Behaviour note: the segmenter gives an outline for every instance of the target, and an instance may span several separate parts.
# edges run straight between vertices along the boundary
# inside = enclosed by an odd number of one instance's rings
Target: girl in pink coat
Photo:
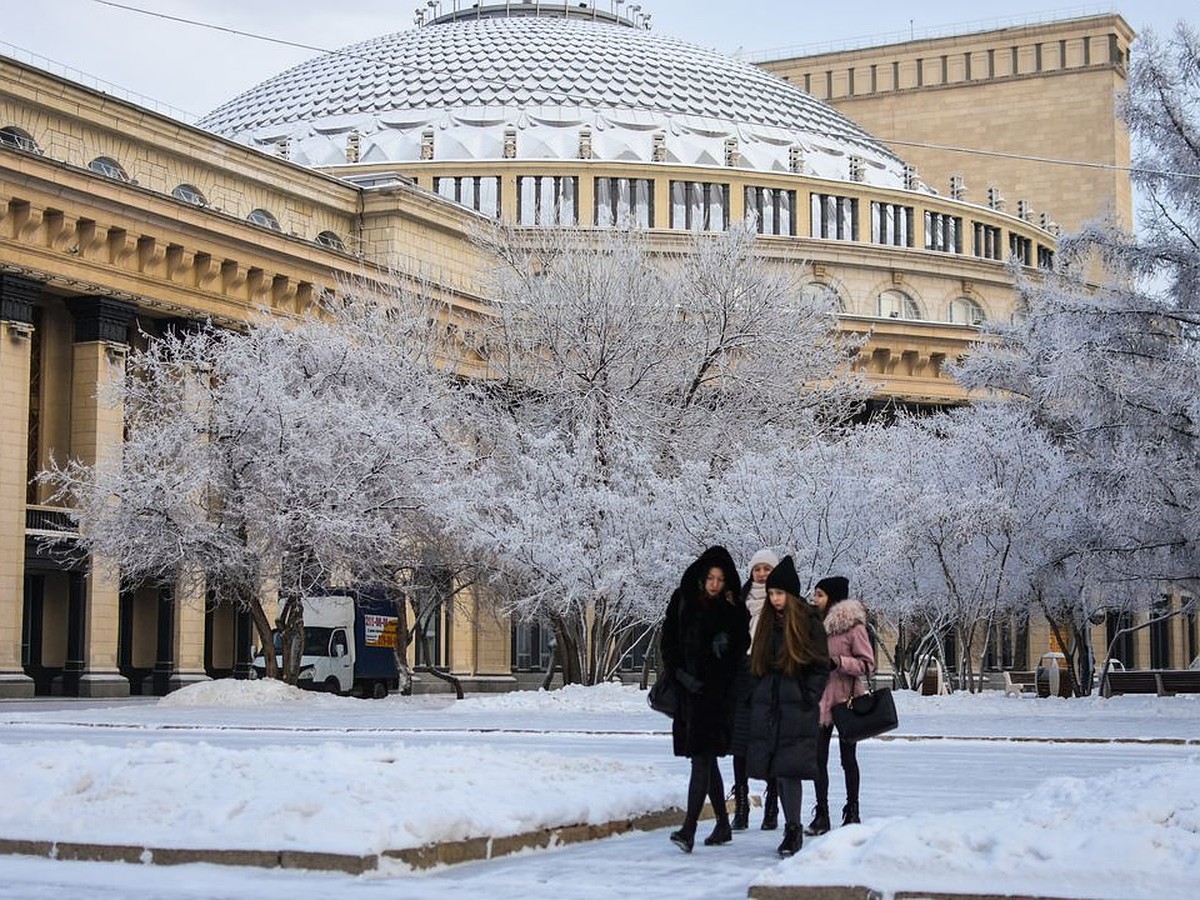
[[[866,625],[867,619],[866,609],[860,601],[848,599],[848,579],[835,576],[823,579],[814,587],[812,604],[821,616],[827,635],[832,671],[820,703],[820,722],[818,752],[819,770],[815,785],[817,803],[814,818],[804,832],[809,835],[820,835],[830,830],[828,761],[833,729],[832,710],[834,706],[866,692],[864,679],[875,671],[875,658]],[[839,740],[840,759],[844,774],[847,800],[843,812],[843,825],[859,824],[859,799],[860,773],[856,756],[856,744]]]

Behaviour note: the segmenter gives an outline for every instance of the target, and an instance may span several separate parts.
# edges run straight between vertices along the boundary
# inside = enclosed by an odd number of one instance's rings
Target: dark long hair
[[[773,659],[774,607],[770,605],[769,597],[762,614],[765,619],[769,612],[773,617],[766,622],[760,621],[754,635],[750,658],[751,673],[757,677],[762,677],[772,670],[781,670],[790,677],[796,676],[800,668],[816,663],[828,663],[828,654],[813,640],[812,630],[815,613],[795,595],[785,592],[787,599],[782,615],[783,639],[778,655]]]

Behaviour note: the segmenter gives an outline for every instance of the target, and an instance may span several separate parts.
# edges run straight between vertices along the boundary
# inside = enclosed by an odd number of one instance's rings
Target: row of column
[[[127,696],[131,689],[118,657],[121,640],[126,641],[125,658],[132,655],[134,606],[126,606],[123,629],[120,575],[110,563],[92,557],[84,572],[70,572],[65,617],[45,621],[44,576],[54,565],[37,559],[36,544],[27,539],[27,484],[31,477],[29,441],[31,364],[37,308],[42,298],[42,285],[26,278],[3,273],[0,277],[0,697],[33,696],[36,688],[27,664],[41,665],[43,641],[66,647],[61,679],[63,692],[88,697]],[[137,306],[114,298],[87,296],[64,301],[74,321],[69,398],[42,398],[43,417],[48,402],[69,403],[69,446],[52,448],[59,461],[69,457],[91,466],[123,441],[124,411],[121,405],[100,401],[100,388],[124,379],[128,335]],[[155,679],[176,684],[205,678],[205,598],[186,597],[169,590],[169,610],[160,609],[155,632],[166,627],[170,633],[149,636],[158,649],[151,650]],[[37,575],[31,571],[31,562],[38,562]],[[43,347],[42,359],[52,357]]]

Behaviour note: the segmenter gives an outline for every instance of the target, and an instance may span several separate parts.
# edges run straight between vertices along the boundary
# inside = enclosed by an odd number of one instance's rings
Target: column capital
[[[108,297],[85,296],[67,300],[66,305],[75,320],[74,342],[79,343],[102,341],[129,345],[128,330],[138,307],[133,303]]]
[[[34,321],[33,307],[41,292],[42,287],[41,283],[19,276],[5,273],[0,275],[0,321],[8,321],[31,325]]]

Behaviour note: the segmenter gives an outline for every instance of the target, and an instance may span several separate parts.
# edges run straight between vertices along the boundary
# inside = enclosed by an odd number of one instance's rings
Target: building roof
[[[894,187],[903,182],[903,163],[851,120],[788,82],[740,60],[638,27],[618,17],[558,8],[558,16],[537,4],[502,4],[447,16],[420,27],[380,37],[314,58],[260,84],[206,115],[200,126],[264,150],[286,142],[291,160],[312,166],[345,165],[350,136],[357,132],[358,160],[366,164],[430,159],[444,160],[500,159],[514,154],[510,139],[506,154],[505,133],[516,134],[515,157],[522,159],[579,159],[582,136],[595,159],[713,165],[733,164],[766,171],[790,171],[800,153],[806,174],[846,179],[851,154],[863,159],[865,182]]]

